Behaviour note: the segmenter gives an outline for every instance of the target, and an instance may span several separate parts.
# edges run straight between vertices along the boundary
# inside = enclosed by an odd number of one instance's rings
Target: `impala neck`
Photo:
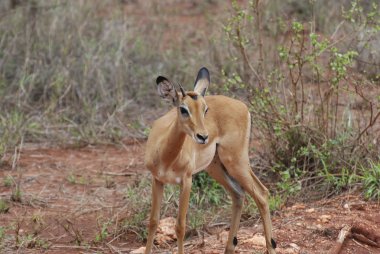
[[[177,116],[170,126],[167,133],[167,137],[165,143],[162,147],[164,147],[162,154],[163,161],[165,166],[169,166],[177,158],[181,151],[186,137],[186,133],[183,131],[179,120]]]

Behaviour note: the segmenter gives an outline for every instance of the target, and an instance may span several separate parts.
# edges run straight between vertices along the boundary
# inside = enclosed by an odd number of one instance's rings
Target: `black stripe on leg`
[[[274,239],[272,237],[271,239],[271,244],[273,249],[274,249],[278,246],[277,245]]]
[[[238,241],[236,237],[234,237],[233,240],[233,244],[235,247],[238,243]]]

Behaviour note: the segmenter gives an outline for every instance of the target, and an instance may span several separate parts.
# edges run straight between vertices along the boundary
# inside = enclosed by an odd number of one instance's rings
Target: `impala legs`
[[[163,195],[164,185],[164,184],[155,179],[153,179],[152,188],[152,206],[150,216],[150,221],[147,242],[146,247],[145,254],[150,254],[152,250],[154,237],[157,228],[160,215],[160,208]]]
[[[179,202],[179,210],[176,227],[175,231],[177,236],[178,254],[184,254],[184,238],[186,227],[186,216],[189,203],[190,194],[192,182],[192,178],[191,175],[184,178],[181,185],[180,197]],[[146,247],[145,254],[150,254],[152,250],[154,237],[157,228],[160,215],[160,208],[163,195],[164,184],[157,180],[153,178],[152,191],[152,207],[150,215],[150,220],[148,236]]]
[[[269,205],[268,200],[269,196],[269,192],[267,189],[254,174],[249,164],[249,160],[248,155],[243,155],[239,153],[239,149],[235,149],[231,147],[225,148],[219,147],[218,151],[220,159],[223,164],[227,170],[229,175],[238,182],[241,187],[253,198],[259,210],[263,223],[266,242],[267,252],[270,254],[275,254],[276,244],[272,237],[272,225],[270,217]]]
[[[237,240],[236,236],[240,221],[242,211],[244,196],[244,190],[232,179],[230,177],[225,170],[223,165],[221,163],[219,158],[217,154],[216,154],[212,163],[208,166],[207,171],[209,175],[222,185],[229,193],[232,199],[232,212],[230,228],[226,247],[225,254],[229,254],[234,253],[235,246],[237,245]]]
[[[192,177],[191,175],[189,176],[185,176],[182,180],[179,203],[179,211],[177,221],[176,230],[177,240],[178,250],[178,254],[184,254],[184,238],[186,226],[186,216],[189,203],[190,194],[192,182]]]

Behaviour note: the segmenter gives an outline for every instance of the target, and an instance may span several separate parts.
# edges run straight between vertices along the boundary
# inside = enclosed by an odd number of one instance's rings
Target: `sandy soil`
[[[128,253],[144,245],[134,234],[125,233],[116,237],[110,233],[102,242],[96,242],[96,236],[101,230],[103,223],[111,220],[117,223],[131,210],[125,198],[125,187],[150,177],[143,164],[144,141],[128,141],[122,146],[90,146],[82,148],[44,148],[30,144],[25,145],[19,155],[19,160],[15,162],[16,167],[12,169],[13,157],[9,154],[5,163],[1,164],[0,173],[1,180],[11,176],[21,184],[22,202],[15,202],[10,199],[13,188],[0,183],[0,196],[9,202],[10,208],[8,212],[0,215],[0,225],[7,228],[2,244],[2,252],[8,253]],[[372,202],[365,202],[359,194],[344,194],[333,198],[309,203],[299,203],[283,208],[273,214],[273,225],[279,253],[327,253],[334,246],[340,230],[346,225],[361,225],[367,228],[371,228],[380,236],[380,204]],[[186,253],[223,253],[229,224],[210,228],[186,239]],[[264,253],[262,227],[259,221],[243,221],[238,234],[238,245],[235,253]],[[349,237],[345,242],[341,253],[380,253],[379,249]],[[175,241],[157,246],[157,253],[175,253]],[[21,248],[16,248],[16,241]]]

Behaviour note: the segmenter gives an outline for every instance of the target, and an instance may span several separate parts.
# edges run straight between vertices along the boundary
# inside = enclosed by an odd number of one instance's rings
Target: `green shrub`
[[[3,181],[3,185],[6,187],[12,187],[14,183],[14,180],[12,176],[10,175],[6,175],[8,176],[4,177]]]
[[[193,181],[190,199],[190,203],[198,206],[206,208],[209,206],[217,206],[221,204],[225,200],[226,194],[223,187],[213,179],[204,171],[203,171],[193,176]]]
[[[0,214],[2,213],[6,213],[8,212],[10,208],[8,202],[6,200],[2,199],[0,199]]]
[[[368,199],[373,199],[379,201],[380,201],[380,163],[370,162],[370,167],[368,168],[364,168],[362,169],[363,173],[362,179],[364,191],[364,196]]]
[[[277,33],[272,35],[276,41],[270,38],[271,28],[277,25],[273,16],[278,14],[268,12],[267,5],[258,5],[252,1],[247,7],[234,0],[232,13],[224,28],[231,46],[235,50],[230,50],[231,59],[235,59],[235,65],[226,67],[222,71],[226,88],[236,96],[244,96],[249,103],[256,135],[264,145],[263,157],[268,162],[265,169],[275,173],[280,191],[288,196],[293,196],[305,188],[311,186],[320,193],[322,189],[327,193],[343,191],[358,181],[357,172],[361,165],[367,165],[367,157],[376,160],[377,147],[369,143],[377,137],[374,128],[380,114],[379,109],[380,101],[365,90],[369,88],[376,89],[376,82],[364,76],[359,76],[355,70],[355,64],[360,55],[355,43],[338,39],[334,37],[323,38],[323,34],[314,32],[319,28],[313,19],[309,22],[292,20],[287,27],[283,22]],[[380,29],[380,16],[375,5],[364,8],[359,1],[353,1],[351,6],[341,5],[345,15],[333,18],[337,26],[341,22],[346,25],[340,32],[344,34],[359,34],[368,31],[372,34]],[[344,22],[349,17],[356,21],[349,24]],[[319,14],[317,9],[313,8],[313,17]],[[350,101],[355,100],[359,106],[352,105]],[[277,56],[272,54],[277,48]],[[362,123],[367,123],[363,131]],[[315,1],[310,5],[318,5]]]

